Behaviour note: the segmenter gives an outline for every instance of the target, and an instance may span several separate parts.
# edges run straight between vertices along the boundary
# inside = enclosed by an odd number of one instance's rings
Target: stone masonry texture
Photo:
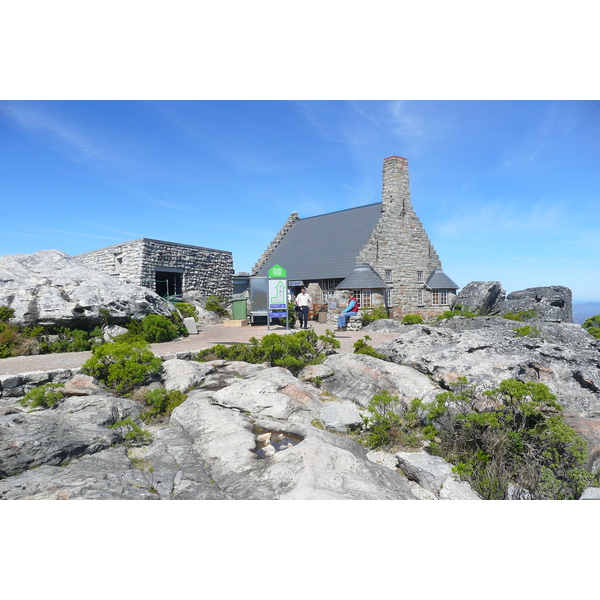
[[[163,270],[175,270],[182,273],[182,292],[198,291],[207,296],[214,294],[232,297],[233,258],[231,252],[144,238],[136,240],[111,246],[76,256],[76,259],[91,267],[137,285],[155,289],[155,272]]]

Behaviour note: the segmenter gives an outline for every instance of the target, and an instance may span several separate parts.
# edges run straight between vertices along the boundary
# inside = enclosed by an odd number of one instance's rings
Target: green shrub
[[[96,378],[113,391],[119,394],[125,394],[130,392],[139,385],[151,374],[159,372],[162,367],[161,359],[152,353],[147,343],[139,341],[128,342],[118,341],[95,347],[92,351],[92,356],[82,365],[82,372]]]
[[[200,361],[217,359],[215,358],[253,363],[268,363],[273,366],[280,366],[286,368],[295,375],[303,368],[310,364],[318,364],[336,348],[340,348],[340,342],[336,339],[331,331],[327,330],[325,335],[318,336],[312,329],[308,329],[284,335],[274,334],[267,334],[260,341],[252,337],[247,345],[240,343],[229,346],[217,345],[199,352],[194,359]]]
[[[384,319],[388,319],[389,317],[388,309],[383,306],[379,306],[372,308],[361,311],[361,316],[363,327],[374,321]]]
[[[175,303],[175,306],[180,312],[184,317],[191,317],[195,318],[198,316],[196,307],[192,304],[184,302]]]
[[[521,322],[535,318],[537,315],[536,311],[532,310],[516,312],[508,312],[501,316],[504,318],[510,320]]]
[[[99,326],[92,331],[88,331],[64,327],[58,328],[52,333],[57,337],[54,341],[49,341],[44,337],[40,344],[40,351],[42,354],[53,353],[60,353],[90,351],[96,343],[96,339],[102,336]]]
[[[526,325],[519,328],[514,329],[515,337],[534,337],[539,338],[540,336],[539,328],[534,326]]]
[[[592,336],[596,338],[600,338],[600,315],[596,315],[585,320],[582,327],[589,332]]]
[[[149,343],[157,343],[171,341],[179,336],[179,331],[177,325],[164,316],[155,314],[148,314],[142,320],[143,338]]]
[[[142,320],[130,320],[126,325],[128,332],[116,337],[114,341],[125,342],[141,341],[149,343],[158,343],[171,341],[182,335],[188,335],[187,331],[183,325],[183,321],[176,323],[162,315],[150,314],[145,316]]]
[[[153,420],[170,415],[173,410],[187,399],[187,395],[178,390],[167,390],[163,388],[159,389],[147,391],[144,397],[146,403],[150,408],[141,414],[139,417],[147,423]]]
[[[407,325],[416,324],[423,324],[424,320],[422,316],[418,314],[405,314],[402,320],[403,325],[404,324],[409,324]]]
[[[450,319],[454,317],[462,317],[473,318],[479,316],[478,314],[468,310],[457,309],[453,310],[446,311],[441,315],[439,315],[435,320],[438,321],[445,319]]]
[[[228,316],[228,312],[226,308],[227,303],[225,297],[215,295],[210,295],[205,305],[205,309],[209,311],[214,312],[220,317],[224,317]]]
[[[364,338],[356,340],[353,346],[355,354],[362,354],[370,356],[384,360],[388,360],[386,356],[377,352],[373,347],[367,343],[372,339],[367,334]]]
[[[29,405],[31,408],[40,407],[48,408],[53,406],[59,402],[64,396],[60,389],[60,388],[64,387],[64,384],[58,384],[48,383],[32,389],[28,392],[20,402],[24,406]]]
[[[10,319],[14,317],[14,309],[6,307],[7,306],[0,306],[0,322],[8,322],[9,320]]]
[[[119,429],[121,440],[126,446],[138,446],[148,444],[152,441],[152,436],[149,431],[141,429],[139,425],[130,418],[126,418],[117,422],[109,426],[109,428]]]
[[[368,416],[363,415],[363,420],[367,433],[362,439],[362,443],[372,448],[417,448],[421,446],[421,440],[417,429],[418,421],[415,402],[408,406],[396,396],[391,395],[386,389],[379,394],[375,394],[367,407]]]
[[[507,497],[510,485],[525,491],[532,499],[577,499],[586,487],[598,485],[597,478],[582,468],[586,458],[586,442],[579,434],[565,423],[561,414],[562,408],[545,384],[510,380],[501,381],[499,387],[478,398],[466,379],[461,378],[455,386],[456,391],[449,391],[438,394],[435,403],[427,408],[427,416],[436,437],[429,447],[430,452],[441,456],[455,465],[454,471],[469,483],[485,499],[503,499]]]

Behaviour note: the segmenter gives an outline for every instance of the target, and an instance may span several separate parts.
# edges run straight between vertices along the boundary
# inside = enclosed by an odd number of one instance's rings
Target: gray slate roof
[[[256,276],[267,276],[270,268],[277,264],[286,269],[288,280],[310,280],[344,278],[349,276],[354,269],[358,255],[367,241],[378,222],[381,215],[381,203],[364,206],[296,220],[262,267],[257,271]]]
[[[336,288],[342,290],[375,289],[382,289],[388,287],[369,264],[357,264],[351,275],[342,281]]]
[[[432,289],[458,289],[459,287],[445,274],[441,268],[436,268],[429,277],[426,282],[426,286]]]

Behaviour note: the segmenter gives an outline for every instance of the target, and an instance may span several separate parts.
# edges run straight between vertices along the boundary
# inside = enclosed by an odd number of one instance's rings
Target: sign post
[[[274,265],[268,272],[268,331],[270,327],[271,318],[281,318],[285,317],[286,321],[286,330],[289,329],[288,307],[287,300],[287,273],[285,269],[278,265]]]

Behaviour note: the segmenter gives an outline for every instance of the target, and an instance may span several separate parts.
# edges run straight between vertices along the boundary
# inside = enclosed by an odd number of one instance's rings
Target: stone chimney
[[[410,198],[408,159],[397,156],[392,156],[384,159],[383,164],[382,208],[382,212],[388,212],[395,208],[401,213],[404,213],[411,207]]]

